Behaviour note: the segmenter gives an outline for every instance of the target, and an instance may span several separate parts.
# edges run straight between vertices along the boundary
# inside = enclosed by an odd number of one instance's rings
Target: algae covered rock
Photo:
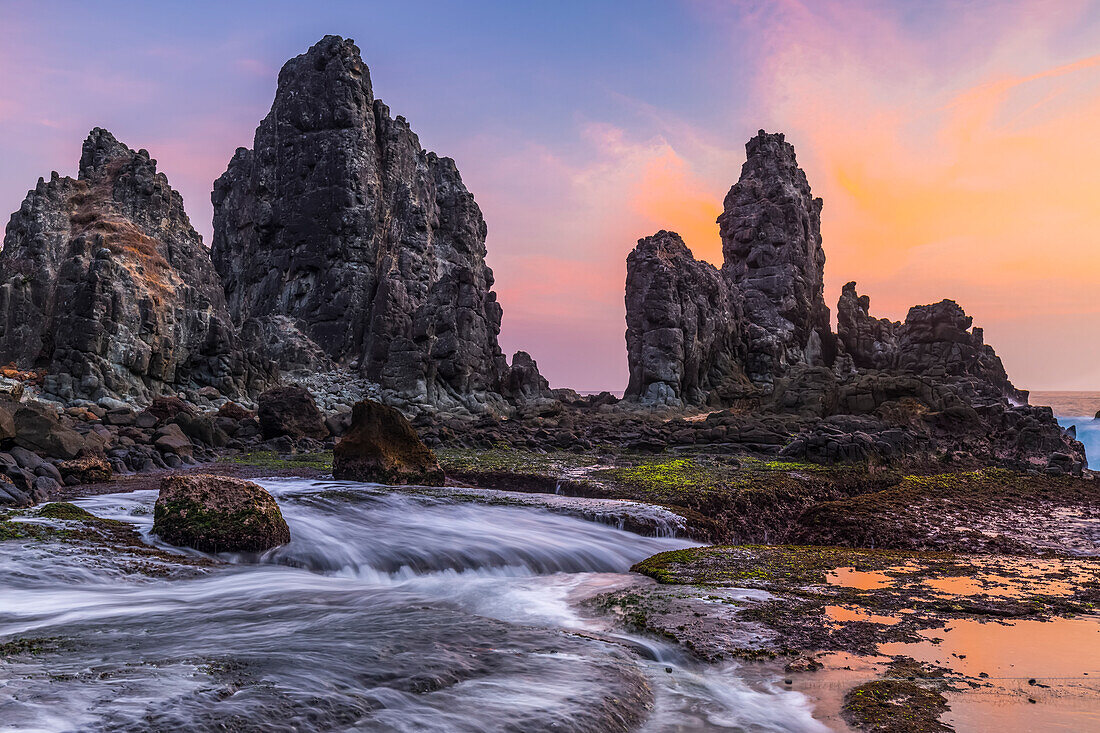
[[[74,484],[81,484],[108,481],[112,478],[112,469],[110,463],[102,458],[91,456],[83,457],[59,462],[57,466],[58,470],[67,483]]]
[[[421,440],[406,418],[396,409],[371,400],[362,400],[355,405],[352,412],[351,426],[334,448],[333,474],[337,479],[394,484],[443,485],[444,475],[434,454]]]
[[[262,551],[290,542],[290,532],[278,506],[270,494],[257,484],[239,479],[205,474],[181,475],[166,476],[161,483],[159,495],[155,505],[153,532],[170,544],[189,547],[208,552]]]

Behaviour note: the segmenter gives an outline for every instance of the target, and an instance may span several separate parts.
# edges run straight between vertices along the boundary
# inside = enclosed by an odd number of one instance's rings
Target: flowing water
[[[1058,417],[1059,424],[1065,428],[1074,427],[1077,439],[1085,446],[1086,458],[1088,467],[1094,470],[1100,470],[1100,419],[1089,417]]]
[[[109,553],[96,556],[56,542],[0,543],[0,642],[16,638],[47,638],[42,654],[0,657],[0,731],[616,731],[819,731],[824,727],[812,718],[809,701],[749,665],[701,666],[667,642],[617,633],[577,599],[639,582],[627,572],[631,564],[654,553],[693,544],[673,537],[646,537],[534,507],[473,503],[358,484],[282,479],[259,482],[275,495],[292,530],[292,543],[260,556],[221,556],[228,562],[162,578],[122,572]],[[133,523],[148,537],[155,491],[94,497],[77,502],[93,513]]]

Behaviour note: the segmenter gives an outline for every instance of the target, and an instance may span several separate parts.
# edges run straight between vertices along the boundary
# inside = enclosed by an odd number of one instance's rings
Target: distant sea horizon
[[[1091,418],[1095,416],[1100,409],[1100,391],[1076,391],[1032,390],[1029,394],[1029,404],[1034,405],[1041,405],[1051,407],[1056,416],[1072,418],[1086,417]]]

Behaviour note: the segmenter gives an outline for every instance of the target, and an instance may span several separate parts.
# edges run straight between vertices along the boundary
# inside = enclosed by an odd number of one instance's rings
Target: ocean
[[[1051,407],[1063,427],[1075,426],[1078,439],[1085,445],[1089,468],[1100,469],[1100,421],[1095,417],[1100,409],[1100,391],[1031,391],[1029,402],[1033,405],[1046,405]]]

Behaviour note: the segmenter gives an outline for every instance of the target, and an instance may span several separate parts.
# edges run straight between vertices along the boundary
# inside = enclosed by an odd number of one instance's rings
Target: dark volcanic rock
[[[1027,403],[1027,393],[1016,389],[1010,382],[1003,364],[991,346],[984,344],[984,334],[981,328],[971,328],[972,320],[953,300],[944,300],[936,304],[911,307],[905,321],[898,329],[898,368],[933,376],[961,377],[972,378],[982,385],[988,385],[1014,401]]]
[[[502,386],[503,393],[511,400],[522,402],[539,399],[548,399],[553,396],[548,382],[539,371],[536,361],[526,351],[517,351],[513,357]]]
[[[863,369],[886,369],[895,367],[898,355],[898,338],[897,333],[900,323],[871,317],[869,313],[870,297],[858,295],[855,281],[844,285],[837,309],[837,334],[839,343],[854,362],[855,367]]]
[[[262,433],[265,439],[287,436],[294,438],[305,437],[321,440],[328,437],[329,433],[323,418],[310,393],[301,387],[292,385],[273,388],[261,394],[258,400],[258,416]]]
[[[838,339],[845,353],[851,356],[856,368],[908,372],[942,380],[970,382],[972,393],[990,392],[1018,403],[1027,403],[1027,393],[1017,389],[1010,382],[1002,362],[991,346],[984,343],[984,334],[981,328],[972,328],[973,319],[953,300],[911,307],[903,324],[869,316],[869,297],[857,295],[854,281],[845,285],[838,306]]]
[[[53,174],[49,181],[40,180],[8,223],[0,263],[0,362],[13,361],[21,367],[46,367],[44,392],[60,399],[118,400],[125,397],[142,403],[165,391],[209,385],[226,394],[238,394],[264,375],[264,365],[250,360],[237,348],[220,285],[208,253],[184,212],[182,200],[145,150],[134,152],[97,127],[84,143],[77,180]]]
[[[64,459],[76,458],[86,446],[85,438],[74,430],[63,424],[52,409],[38,404],[39,403],[20,403],[15,409],[13,416],[16,430],[15,444],[37,454]]]
[[[740,178],[725,198],[724,211],[718,219],[723,247],[723,275],[742,295],[747,326],[747,352],[744,369],[753,381],[767,383],[794,364],[831,365],[834,348],[829,312],[823,298],[823,276],[825,259],[820,232],[821,199],[813,198],[804,172],[798,167],[793,146],[780,134],[767,134],[763,130],[746,144],[747,156]]]
[[[215,182],[213,255],[234,318],[250,337],[270,338],[271,325],[249,326],[249,320],[283,316],[338,364],[356,366],[366,377],[407,398],[442,406],[461,406],[478,411],[496,401],[506,363],[497,342],[501,316],[485,254],[486,227],[479,208],[463,184],[453,161],[423,150],[407,122],[374,97],[368,69],[352,41],[328,35],[305,53],[284,64],[272,109],[256,130],[253,149],[238,149],[225,173]],[[289,362],[284,343],[269,343],[266,351],[285,364]],[[292,350],[297,354],[310,351],[303,341]]]
[[[728,390],[731,385],[745,381],[739,365],[741,320],[738,305],[718,270],[708,263],[696,260],[678,234],[661,230],[653,236],[640,240],[627,259],[626,299],[627,342],[630,379],[625,395],[646,404],[660,405],[705,404],[713,390]]]
[[[406,418],[396,409],[371,400],[364,400],[354,405],[350,427],[334,448],[333,475],[338,479],[391,484],[443,485],[444,476],[434,454],[421,440]]]
[[[287,543],[291,540],[289,529],[275,500],[261,487],[251,482],[222,476],[196,474],[167,476],[161,482],[159,495],[155,505],[153,532],[170,544],[189,547],[208,552],[258,552]]]
[[[903,324],[870,316],[868,297],[858,295],[854,282],[845,285],[838,306],[838,336],[832,335],[823,296],[824,257],[820,232],[821,200],[813,199],[805,176],[783,135],[761,133],[747,144],[748,158],[719,218],[725,263],[720,272],[695,260],[678,236],[665,232],[641,241],[629,257],[626,295],[630,380],[626,395],[641,404],[726,406],[747,414],[656,427],[642,423],[614,438],[596,426],[610,421],[601,413],[582,432],[580,419],[564,415],[565,436],[545,419],[527,437],[498,425],[499,435],[462,435],[469,444],[494,444],[500,440],[542,448],[570,442],[579,445],[607,442],[653,451],[667,445],[723,445],[729,449],[827,462],[903,457],[1078,474],[1084,465],[1083,445],[1059,426],[1050,410],[1027,406],[1027,393],[1013,387],[998,356],[962,309],[951,300],[911,308]]]

